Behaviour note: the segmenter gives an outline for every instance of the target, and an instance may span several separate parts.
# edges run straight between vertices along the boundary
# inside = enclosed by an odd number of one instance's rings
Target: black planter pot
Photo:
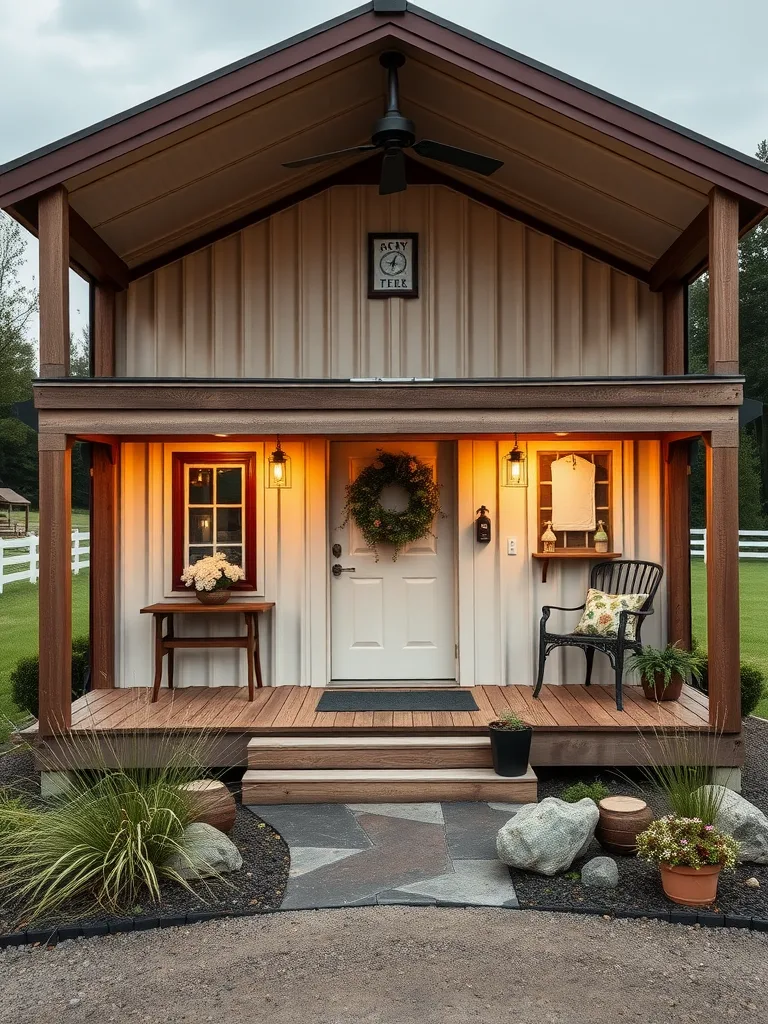
[[[524,775],[528,770],[532,733],[532,729],[513,730],[503,729],[490,724],[489,727],[493,764],[496,774],[505,777],[516,777]]]

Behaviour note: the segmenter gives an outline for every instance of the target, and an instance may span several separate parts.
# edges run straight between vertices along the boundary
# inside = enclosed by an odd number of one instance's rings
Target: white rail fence
[[[739,530],[739,559],[768,559],[768,531],[757,531]],[[690,533],[691,537],[691,552],[693,556],[705,557],[706,545],[706,529],[692,529]]]
[[[0,595],[6,584],[19,581],[38,582],[39,576],[39,536],[32,534],[26,537],[12,538],[0,538]],[[71,536],[71,564],[73,574],[78,574],[81,569],[90,567],[90,533],[74,529]]]

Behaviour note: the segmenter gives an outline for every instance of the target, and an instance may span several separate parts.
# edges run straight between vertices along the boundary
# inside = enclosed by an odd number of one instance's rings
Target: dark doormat
[[[408,690],[386,691],[340,691],[327,691],[322,695],[316,707],[317,712],[416,711],[477,711],[478,707],[471,693],[464,690]]]

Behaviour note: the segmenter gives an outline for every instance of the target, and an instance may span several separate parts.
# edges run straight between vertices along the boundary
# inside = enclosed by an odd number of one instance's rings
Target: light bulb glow
[[[283,464],[280,462],[273,462],[273,477],[276,482],[281,482],[283,479]]]

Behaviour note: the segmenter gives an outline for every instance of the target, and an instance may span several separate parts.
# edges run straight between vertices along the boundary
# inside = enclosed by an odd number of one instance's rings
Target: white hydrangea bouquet
[[[230,597],[229,588],[235,583],[243,579],[245,574],[240,566],[229,562],[224,552],[218,552],[212,555],[204,557],[184,569],[181,578],[186,587],[194,587],[197,598],[204,603],[225,603]]]

